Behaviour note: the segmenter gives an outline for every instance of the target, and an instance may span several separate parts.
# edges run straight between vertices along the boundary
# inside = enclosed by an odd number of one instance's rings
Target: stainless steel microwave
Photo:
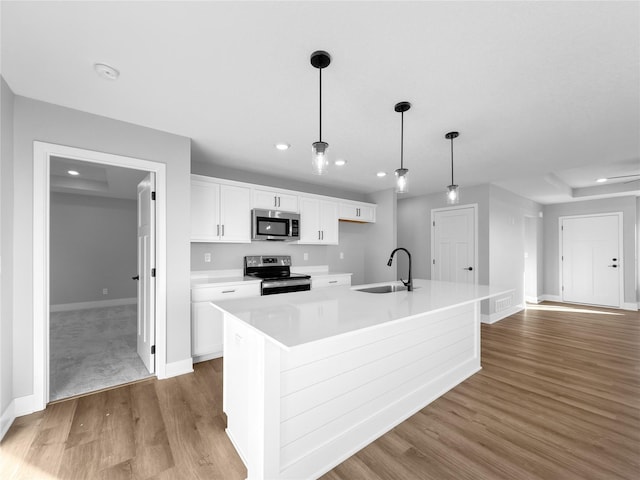
[[[273,210],[252,209],[252,240],[292,241],[299,239],[300,215],[296,213]]]

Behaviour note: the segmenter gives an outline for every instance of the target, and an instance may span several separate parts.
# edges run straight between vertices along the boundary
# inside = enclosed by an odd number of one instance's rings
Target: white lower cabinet
[[[351,274],[337,274],[335,275],[327,275],[316,277],[312,276],[312,289],[322,288],[326,287],[348,285],[346,286],[351,286]]]
[[[202,361],[222,356],[223,352],[223,315],[211,305],[212,301],[255,296],[260,296],[260,284],[256,283],[219,286],[201,287],[192,290],[191,318],[192,322],[192,355],[195,361]]]

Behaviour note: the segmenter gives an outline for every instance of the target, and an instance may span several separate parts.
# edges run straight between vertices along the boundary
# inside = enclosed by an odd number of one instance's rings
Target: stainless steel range
[[[299,291],[311,290],[311,277],[308,275],[290,273],[291,257],[287,255],[282,256],[248,256],[244,257],[244,276],[262,279],[261,288],[261,294],[266,295]]]

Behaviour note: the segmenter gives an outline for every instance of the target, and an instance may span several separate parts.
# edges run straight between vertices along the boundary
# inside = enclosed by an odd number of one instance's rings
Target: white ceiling
[[[404,158],[410,177],[410,195],[443,191],[450,182],[450,145],[443,134],[454,129],[461,133],[454,142],[455,182],[464,187],[491,182],[546,204],[597,195],[640,193],[639,182],[611,186],[595,184],[596,178],[640,173],[640,2],[306,2],[2,2],[2,74],[16,94],[190,137],[197,160],[366,193],[391,187],[400,161],[400,115],[392,110],[397,101],[410,101],[413,106],[405,115]],[[318,140],[318,71],[309,64],[309,55],[320,48],[329,52],[334,60],[323,73],[323,140],[328,141],[330,157],[346,159],[347,165],[319,178],[310,174],[310,144]],[[95,62],[111,64],[122,72],[117,82],[102,79],[92,70]],[[293,145],[286,153],[273,148],[278,141]],[[385,179],[375,177],[378,170],[390,173]]]

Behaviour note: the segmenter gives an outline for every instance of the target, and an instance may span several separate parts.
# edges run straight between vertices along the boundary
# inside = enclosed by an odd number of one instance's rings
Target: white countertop
[[[354,287],[348,286],[222,301],[217,302],[214,306],[233,315],[286,350],[301,345],[364,329],[375,327],[382,324],[484,299],[512,291],[508,289],[478,285],[415,279],[413,292],[404,291],[380,294],[357,291],[365,285]]]

